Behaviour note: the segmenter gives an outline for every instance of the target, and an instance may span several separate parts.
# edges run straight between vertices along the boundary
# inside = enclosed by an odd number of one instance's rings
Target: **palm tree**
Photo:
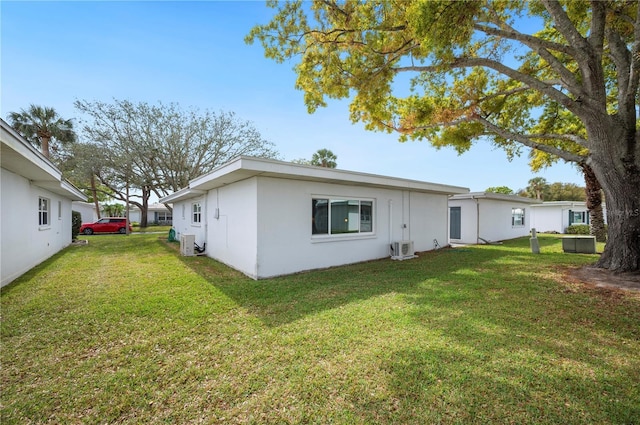
[[[22,109],[20,113],[14,112],[9,113],[10,124],[26,139],[36,147],[40,147],[42,152],[45,157],[49,158],[50,154],[50,143],[52,139],[56,140],[63,144],[70,142],[74,142],[76,137],[73,128],[72,120],[64,120],[58,115],[54,108],[37,106],[32,104],[27,110]]]
[[[529,180],[526,190],[529,196],[529,197],[540,200],[544,200],[545,191],[547,190],[548,184],[545,178],[540,177],[536,177]]]
[[[315,153],[313,155],[311,161],[310,160],[311,165],[319,166],[327,168],[336,168],[337,164],[336,159],[337,161],[337,156],[331,151],[327,149],[320,149]]]

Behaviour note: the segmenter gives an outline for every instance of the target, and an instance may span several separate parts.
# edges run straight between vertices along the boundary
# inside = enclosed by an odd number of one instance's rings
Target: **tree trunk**
[[[590,231],[591,235],[595,236],[598,242],[606,242],[606,232],[602,204],[602,189],[593,170],[587,164],[580,164],[584,176],[585,182],[586,203],[590,216]]]
[[[140,218],[140,227],[145,229],[148,225],[148,201],[151,195],[151,190],[149,186],[143,186],[142,191],[142,207],[140,210],[141,217]]]
[[[587,127],[588,139],[591,143],[589,164],[602,188],[605,195],[608,229],[607,243],[604,251],[596,266],[616,272],[636,272],[640,270],[640,147],[636,138],[635,122],[631,122],[627,125],[619,119],[606,117],[601,119],[590,121]]]
[[[91,191],[97,215],[97,218],[100,219],[101,217],[100,208],[97,193],[97,189],[95,180],[95,176],[96,175],[92,174],[90,179]]]
[[[51,157],[50,156],[50,150],[49,146],[50,138],[44,136],[40,138],[41,140],[41,148],[42,154],[47,158]]]

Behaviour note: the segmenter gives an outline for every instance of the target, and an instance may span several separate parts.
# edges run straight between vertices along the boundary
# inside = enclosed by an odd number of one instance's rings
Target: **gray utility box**
[[[581,253],[596,254],[596,241],[595,236],[576,235],[574,236],[563,236],[562,241],[563,251],[569,253]]]

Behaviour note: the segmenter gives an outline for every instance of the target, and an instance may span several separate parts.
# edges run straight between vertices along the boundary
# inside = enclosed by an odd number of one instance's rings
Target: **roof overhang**
[[[542,201],[535,199],[523,197],[515,195],[511,195],[489,192],[470,192],[463,194],[457,194],[450,197],[451,200],[476,199],[481,199],[513,202],[533,205],[542,203]]]
[[[161,203],[168,203],[200,196],[207,191],[228,185],[239,181],[258,176],[296,180],[382,188],[449,195],[467,193],[470,189],[462,187],[385,176],[298,164],[268,159],[241,156],[215,169],[210,173],[191,180],[189,186],[161,199]]]
[[[62,173],[43,155],[4,121],[0,119],[0,157],[1,167],[28,180],[34,185],[75,201],[86,201],[87,197],[78,189],[70,183],[62,178]]]

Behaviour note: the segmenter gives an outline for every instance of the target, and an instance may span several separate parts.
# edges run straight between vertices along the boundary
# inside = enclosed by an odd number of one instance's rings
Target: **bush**
[[[590,226],[586,224],[577,224],[575,225],[571,225],[567,227],[565,233],[569,234],[580,235],[590,235]]]
[[[76,240],[79,233],[82,222],[82,220],[81,213],[77,211],[72,211],[72,240]]]

